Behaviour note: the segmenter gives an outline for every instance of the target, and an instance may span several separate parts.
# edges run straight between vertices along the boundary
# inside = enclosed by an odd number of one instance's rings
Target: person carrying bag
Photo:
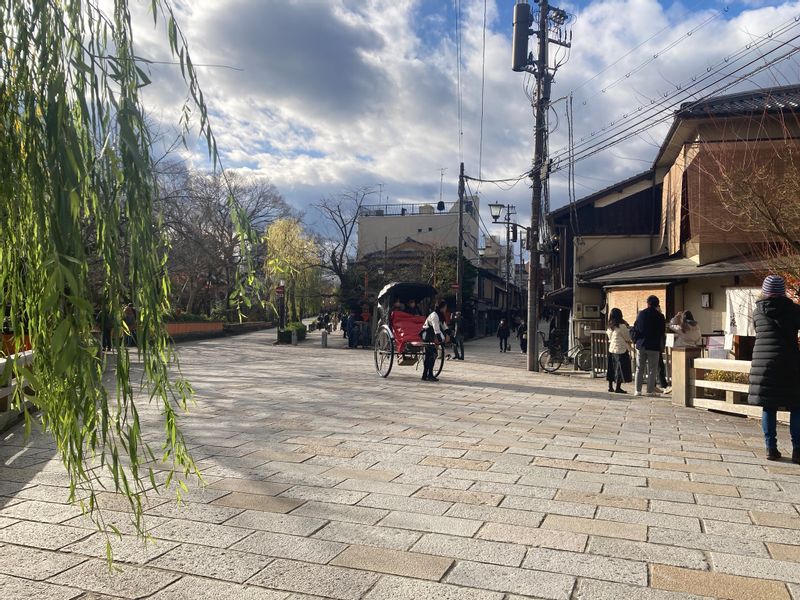
[[[627,322],[623,318],[622,310],[615,308],[610,311],[607,333],[609,342],[608,347],[608,364],[607,371],[608,391],[616,393],[628,393],[622,389],[622,382],[628,383],[632,381],[632,369],[630,355],[628,349],[633,343]]]
[[[423,342],[426,342],[423,366],[422,380],[435,382],[439,379],[433,375],[433,368],[435,363],[438,344],[444,343],[445,337],[442,328],[444,310],[448,304],[445,300],[440,300],[437,304],[435,309],[430,313],[426,319],[421,332],[421,338]]]

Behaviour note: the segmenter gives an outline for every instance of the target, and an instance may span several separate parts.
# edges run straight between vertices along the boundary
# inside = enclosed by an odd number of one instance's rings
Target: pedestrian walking
[[[500,352],[507,352],[509,347],[508,340],[510,333],[510,328],[507,321],[505,319],[501,319],[496,335],[499,339],[500,348]]]
[[[123,321],[125,325],[125,332],[124,339],[126,348],[127,347],[137,346],[136,334],[137,330],[137,313],[132,303],[130,303],[124,308]]]
[[[422,341],[426,343],[423,364],[423,368],[422,381],[440,381],[433,373],[433,368],[435,363],[438,345],[444,343],[445,337],[442,329],[444,309],[446,308],[447,304],[445,300],[440,300],[436,305],[435,309],[429,314],[424,323],[422,330]]]
[[[463,325],[463,319],[460,311],[455,311],[450,322],[451,336],[455,361],[456,360],[464,360],[464,348],[463,333],[462,329]]]
[[[748,403],[762,407],[762,429],[765,437],[766,455],[767,460],[778,460],[782,457],[777,444],[777,411],[784,408],[790,412],[790,435],[793,448],[792,462],[800,464],[800,396],[797,391],[800,368],[800,350],[798,346],[798,331],[800,327],[800,307],[787,297],[784,278],[776,275],[765,277],[762,287],[762,298],[756,302],[753,318],[756,336],[751,365]]]
[[[637,363],[635,379],[635,396],[641,396],[645,373],[647,371],[647,394],[651,395],[656,392],[656,379],[659,368],[659,359],[661,352],[663,339],[665,334],[665,319],[659,310],[660,301],[657,296],[652,295],[647,298],[647,307],[639,312],[633,328],[632,340],[635,342]]]
[[[630,335],[628,323],[624,320],[622,310],[615,308],[610,311],[607,331],[608,343],[608,364],[607,371],[608,391],[623,394],[627,393],[622,387],[622,383],[630,383],[632,379],[632,369],[629,348],[633,343]]]

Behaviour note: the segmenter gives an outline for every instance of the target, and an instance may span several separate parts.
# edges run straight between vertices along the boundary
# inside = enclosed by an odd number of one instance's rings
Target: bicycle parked
[[[538,360],[541,369],[549,373],[554,373],[565,363],[572,364],[578,369],[585,371],[589,371],[592,365],[591,354],[591,349],[584,346],[578,337],[574,338],[574,346],[565,353],[562,349],[560,342],[556,339],[546,340],[543,333],[539,333],[544,349],[539,355]]]

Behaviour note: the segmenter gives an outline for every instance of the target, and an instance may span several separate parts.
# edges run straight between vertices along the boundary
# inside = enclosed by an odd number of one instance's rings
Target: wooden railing
[[[695,356],[700,350],[693,349],[675,350],[676,359],[673,363],[675,385],[673,389],[673,402],[677,404],[709,410],[746,416],[760,418],[761,414],[761,407],[748,404],[749,383],[708,379],[708,373],[715,372],[727,374],[726,379],[734,379],[738,375],[749,375],[751,361],[704,358]],[[789,422],[789,412],[778,411],[778,421]]]

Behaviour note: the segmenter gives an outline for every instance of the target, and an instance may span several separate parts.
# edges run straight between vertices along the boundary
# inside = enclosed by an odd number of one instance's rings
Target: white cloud
[[[243,69],[200,68],[203,89],[212,112],[212,121],[226,165],[266,175],[301,209],[324,195],[365,185],[384,184],[384,194],[395,200],[419,201],[439,198],[439,169],[447,166],[446,193],[454,199],[459,158],[458,143],[456,47],[452,2],[446,0],[433,12],[428,0],[232,0],[181,5],[178,12],[196,63],[223,64]],[[688,38],[685,34],[715,14],[713,9],[697,11],[675,2],[666,8],[655,0],[595,0],[578,11],[570,59],[558,72],[552,95],[556,99],[575,89],[576,141],[664,93],[783,22],[800,13],[799,2],[749,9],[734,17],[724,15],[714,19]],[[482,173],[485,178],[500,178],[523,173],[531,163],[533,118],[522,87],[526,76],[510,70],[510,0],[489,0],[486,46]],[[484,2],[480,0],[462,0],[463,155],[469,175],[478,175]],[[577,165],[578,194],[583,195],[649,167],[668,123]],[[145,97],[159,119],[176,122],[184,93],[178,85],[179,69],[153,66],[154,84]],[[142,55],[165,59],[165,37],[151,29],[152,19],[141,11],[138,41]],[[516,202],[522,218],[529,212],[530,194],[524,181],[508,193],[484,184],[485,201]],[[797,62],[739,85],[736,89],[797,82]],[[551,150],[558,150],[566,141],[564,102],[555,104],[551,117]],[[553,206],[564,204],[565,177],[562,172],[553,178]],[[624,75],[668,44],[684,37],[680,43],[628,78]],[[658,35],[591,82],[579,88],[583,82],[659,31]],[[600,92],[620,77],[620,83]]]

